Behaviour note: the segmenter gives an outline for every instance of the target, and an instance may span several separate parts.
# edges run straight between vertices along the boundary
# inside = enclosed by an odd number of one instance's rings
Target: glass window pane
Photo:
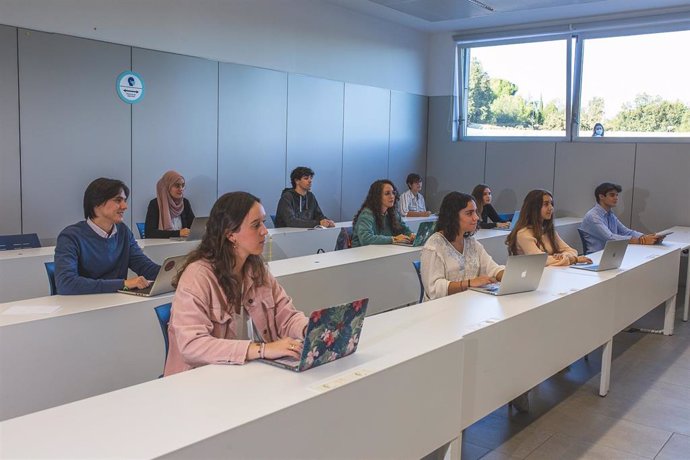
[[[690,137],[690,61],[686,53],[690,47],[690,31],[664,33],[595,39],[589,39],[584,42],[580,129],[579,136],[593,136],[593,131],[596,123],[602,123],[605,136],[626,137]]]
[[[470,53],[470,62],[467,104],[467,136],[551,136],[564,137],[566,133],[565,126],[567,54],[567,40],[471,48]]]

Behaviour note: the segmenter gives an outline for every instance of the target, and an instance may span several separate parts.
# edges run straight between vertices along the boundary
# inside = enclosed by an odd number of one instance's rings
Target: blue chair
[[[141,239],[145,239],[145,223],[138,222],[140,223],[136,223],[137,228]]]
[[[424,298],[424,289],[421,277],[421,264],[419,260],[415,261],[412,262],[412,263],[416,272],[420,286],[420,294],[419,303],[422,303]]]
[[[158,306],[154,309],[160,325],[164,340],[165,348],[165,359],[167,362],[168,348],[169,350],[168,328],[168,324],[170,319],[171,311],[171,303],[167,303],[162,305]]]
[[[582,245],[583,250],[583,254],[586,255],[590,252],[588,249],[586,240],[585,238],[586,232],[585,232],[578,228],[578,233],[580,237]]]
[[[352,246],[352,227],[343,227],[340,231],[336,241],[335,250],[336,251],[351,248]]]
[[[29,233],[27,234],[4,235],[0,236],[0,251],[5,250],[13,250],[29,248],[38,248],[42,246],[36,233]]]
[[[56,295],[57,293],[55,278],[55,262],[46,262],[44,263],[48,278],[50,287],[50,295]]]

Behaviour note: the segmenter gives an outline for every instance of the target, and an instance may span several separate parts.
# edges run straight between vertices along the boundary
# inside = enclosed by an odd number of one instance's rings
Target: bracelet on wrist
[[[259,355],[260,359],[265,359],[265,343],[263,342],[261,343],[260,344]]]

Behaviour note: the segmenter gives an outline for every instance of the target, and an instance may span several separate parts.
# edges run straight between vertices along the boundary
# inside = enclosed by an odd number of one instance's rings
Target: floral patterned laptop
[[[351,302],[315,311],[310,316],[300,360],[289,358],[282,358],[274,360],[260,360],[267,363],[300,372],[341,358],[356,352],[369,298],[365,298]]]

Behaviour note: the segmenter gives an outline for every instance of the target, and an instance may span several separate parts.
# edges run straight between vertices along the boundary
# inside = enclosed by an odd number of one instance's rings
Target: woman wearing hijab
[[[158,238],[185,237],[189,235],[189,229],[195,217],[189,202],[184,196],[185,178],[175,171],[167,171],[156,184],[157,197],[150,201],[146,215],[145,228],[145,234],[147,238]]]

